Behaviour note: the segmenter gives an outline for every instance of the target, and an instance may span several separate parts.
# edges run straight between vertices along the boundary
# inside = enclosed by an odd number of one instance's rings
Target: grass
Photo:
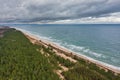
[[[33,44],[19,31],[14,30],[16,29],[11,29],[4,33],[4,37],[0,38],[0,80],[60,80],[59,77],[54,71],[55,70],[61,69],[58,65],[58,64],[62,64],[62,66],[69,68],[69,70],[65,72],[62,72],[62,74],[65,78],[65,80],[120,80],[120,75],[116,76],[110,71],[108,72],[103,71],[105,70],[100,70],[95,64],[89,63],[83,60],[84,59],[79,59],[75,57],[73,58],[77,60],[77,61],[78,62],[74,63],[55,54],[55,53],[51,47],[46,47],[42,45],[39,45]],[[43,52],[37,50],[41,50],[45,53],[44,54],[40,54]],[[49,56],[45,56],[45,54],[49,54]]]

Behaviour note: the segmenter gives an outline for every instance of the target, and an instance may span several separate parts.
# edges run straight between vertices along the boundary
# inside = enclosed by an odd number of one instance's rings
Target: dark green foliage
[[[65,60],[65,59],[55,54],[51,47],[46,47],[42,45],[34,45],[20,32],[15,30],[15,29],[11,29],[4,33],[4,37],[0,38],[0,80],[60,80],[57,74],[53,72],[55,71],[53,70],[58,70],[62,69],[58,66],[58,64],[62,64],[62,65],[67,67],[70,69],[67,71],[62,73],[66,80],[120,80],[120,75],[116,76],[111,72],[105,72],[104,70],[100,70],[95,64],[89,63],[86,61],[82,59],[80,59],[75,56],[73,57],[79,62],[75,63],[68,61],[70,60]],[[42,50],[44,53],[45,54],[40,54],[43,53],[38,50]],[[44,56],[47,54],[49,54],[49,56]]]
[[[41,48],[36,45],[31,44],[30,41],[20,32],[12,29],[10,30],[5,33],[3,38],[0,38],[0,80],[59,80],[59,79],[58,75],[53,72],[54,68],[51,65],[51,63],[49,63],[47,58],[35,49]]]
[[[88,63],[90,62],[85,61],[82,59],[80,59],[76,58],[77,61],[78,59],[78,63],[74,66],[73,67],[73,68],[66,72],[61,73],[65,76],[65,79],[68,80],[120,80],[120,75],[116,75],[118,76],[114,75],[114,73],[110,71],[106,72],[104,71],[106,70],[101,69],[94,64],[92,63]]]
[[[94,64],[92,63],[88,64],[85,65],[89,67],[89,69],[90,69],[100,73],[100,74],[105,75],[108,79],[113,80],[120,80],[120,75],[116,76],[114,74],[112,71],[104,72],[106,71],[102,69],[100,70],[101,69]]]
[[[101,75],[95,71],[91,70],[86,67],[82,65],[78,65],[80,66],[75,67],[67,72],[64,72],[63,75],[65,76],[66,80],[110,80],[108,79],[102,75]]]
[[[69,68],[75,65],[76,64],[67,59],[65,59],[59,56],[55,55],[54,56],[57,61],[60,61],[58,62],[64,66],[68,67]]]
[[[53,51],[51,47],[45,48],[43,45],[44,52],[48,53],[49,54],[50,54],[49,60],[50,58],[51,63],[54,63],[55,66],[55,63],[57,67],[58,64],[56,63],[57,61],[64,66],[69,67],[69,68],[73,66],[74,66],[75,63],[74,63],[67,59],[65,59],[60,56],[56,55],[54,51]]]

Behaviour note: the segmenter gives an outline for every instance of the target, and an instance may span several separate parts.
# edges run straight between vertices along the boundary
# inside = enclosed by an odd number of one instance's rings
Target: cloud
[[[115,22],[120,22],[120,18],[119,14],[120,10],[119,4],[120,6],[120,0],[85,0],[0,0],[0,9],[1,7],[0,14],[0,22],[18,22],[25,23],[38,22],[42,23],[43,22],[47,23],[50,22],[60,22],[64,21],[69,22],[69,21],[82,22],[84,21],[89,22],[87,21],[92,22],[98,20],[98,22],[110,22],[109,20],[111,20],[111,22]],[[115,20],[112,20],[113,19]]]

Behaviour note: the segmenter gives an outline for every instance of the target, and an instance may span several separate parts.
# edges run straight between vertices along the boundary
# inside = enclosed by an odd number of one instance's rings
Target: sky
[[[0,0],[0,23],[120,23],[120,0]]]

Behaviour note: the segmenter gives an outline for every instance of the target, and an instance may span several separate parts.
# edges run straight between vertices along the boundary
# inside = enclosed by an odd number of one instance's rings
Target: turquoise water
[[[53,24],[46,24],[42,25],[34,24],[13,24],[15,25],[10,25],[18,28],[23,29],[31,33],[36,35],[41,38],[48,40],[49,40],[58,44],[62,46],[80,54],[82,54],[92,58],[106,63],[112,65],[119,67],[120,67],[120,25],[118,24],[84,24],[75,25],[75,24],[68,25],[62,24],[63,25]]]

